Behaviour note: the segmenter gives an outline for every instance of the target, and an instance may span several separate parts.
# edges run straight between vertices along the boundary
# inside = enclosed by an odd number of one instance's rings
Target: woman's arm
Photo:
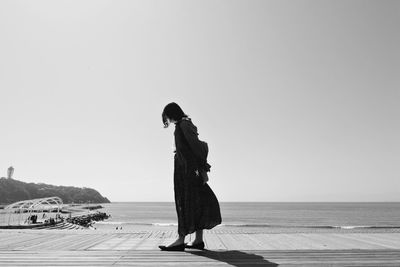
[[[198,137],[197,127],[192,123],[189,121],[184,120],[180,123],[180,127],[183,133],[185,138],[189,145],[198,162],[199,167],[200,169],[205,171],[209,171],[211,166],[207,163],[207,156],[208,152]]]

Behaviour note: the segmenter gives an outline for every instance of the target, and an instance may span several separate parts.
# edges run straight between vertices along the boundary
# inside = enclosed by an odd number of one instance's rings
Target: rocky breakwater
[[[85,227],[91,227],[94,221],[102,221],[107,219],[112,215],[107,214],[104,212],[96,212],[94,213],[86,214],[84,215],[76,216],[69,218],[66,219],[67,222]]]

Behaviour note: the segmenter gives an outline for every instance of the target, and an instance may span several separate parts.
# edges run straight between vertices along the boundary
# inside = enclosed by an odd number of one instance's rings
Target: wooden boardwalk
[[[400,266],[400,233],[301,233],[285,234],[243,233],[228,231],[206,232],[205,236],[207,251],[187,250],[183,252],[163,252],[158,250],[158,245],[171,243],[176,237],[175,231],[161,231],[113,232],[81,230],[26,230],[22,231],[4,230],[0,232],[0,266],[140,266],[279,266]]]

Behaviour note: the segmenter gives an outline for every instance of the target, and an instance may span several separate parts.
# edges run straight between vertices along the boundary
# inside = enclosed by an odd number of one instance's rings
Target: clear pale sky
[[[209,161],[211,165],[210,184],[220,201],[400,201],[400,1],[101,1],[0,1],[0,12],[0,176],[5,176],[9,165],[15,166],[14,178],[24,181],[94,188],[113,201],[173,201],[173,127],[164,130],[161,120],[162,109],[168,102],[177,101],[198,127],[201,139],[208,142],[210,148]]]

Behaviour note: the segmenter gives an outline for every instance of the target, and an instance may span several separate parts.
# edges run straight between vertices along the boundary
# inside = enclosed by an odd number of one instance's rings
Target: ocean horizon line
[[[290,229],[294,228],[317,229],[340,229],[344,230],[361,229],[400,229],[400,225],[390,226],[392,225],[286,225],[278,224],[256,223],[222,223],[216,227],[224,227],[255,228],[290,228]],[[95,224],[114,225],[131,225],[154,226],[159,226],[163,227],[172,226],[178,226],[177,222],[139,222],[125,221],[127,222],[121,221],[100,221]]]
[[[313,204],[318,203],[328,203],[326,204],[335,203],[333,204],[340,203],[356,203],[354,204],[361,203],[397,203],[395,204],[400,203],[400,199],[399,201],[219,201],[219,203],[278,203],[276,204],[284,203],[293,204],[300,203],[298,204],[311,203]],[[109,203],[105,203],[103,204],[124,203],[174,203],[174,201],[112,201]],[[98,204],[96,203],[91,203],[94,204]],[[99,203],[102,204],[104,203]]]

